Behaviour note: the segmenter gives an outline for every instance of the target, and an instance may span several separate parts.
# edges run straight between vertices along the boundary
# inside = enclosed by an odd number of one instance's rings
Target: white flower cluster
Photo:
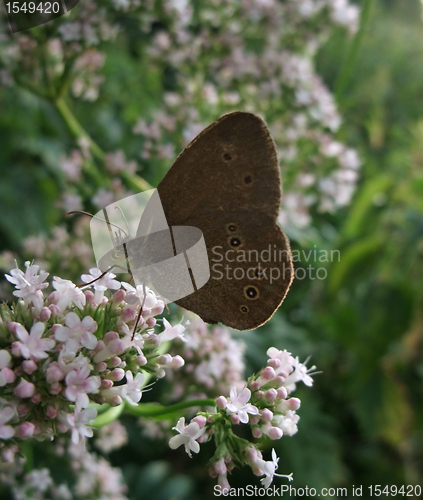
[[[187,426],[184,418],[180,418],[174,429],[179,433],[170,439],[169,444],[173,450],[182,445],[191,457],[191,452],[198,453],[200,449],[200,444],[211,439],[215,440],[216,449],[209,475],[218,478],[218,484],[223,488],[231,489],[226,475],[237,465],[249,465],[256,476],[263,476],[261,482],[267,488],[271,485],[274,476],[285,477],[292,481],[292,474],[287,476],[276,474],[278,459],[273,449],[271,461],[265,461],[257,446],[237,436],[231,429],[232,425],[249,424],[254,438],[261,438],[264,434],[272,440],[277,440],[284,436],[291,436],[296,433],[299,417],[296,413],[300,406],[300,399],[288,396],[295,390],[297,383],[301,381],[308,386],[312,386],[313,382],[310,373],[315,367],[308,368],[288,352],[271,347],[267,352],[269,359],[265,368],[250,378],[241,390],[234,386],[230,389],[230,397],[219,396],[216,400],[217,412],[199,412]]]
[[[12,293],[20,300],[12,306],[3,304],[0,309],[0,451],[3,461],[12,461],[20,441],[33,437],[40,439],[52,438],[56,433],[71,432],[72,442],[76,444],[94,434],[88,424],[97,416],[97,410],[89,404],[94,403],[118,406],[123,404],[136,405],[140,401],[146,372],[160,378],[166,374],[164,368],[179,368],[185,363],[181,357],[157,352],[160,344],[181,335],[184,329],[181,325],[173,327],[166,321],[164,332],[155,334],[156,316],[163,312],[164,304],[148,288],[140,319],[134,336],[133,331],[143,297],[143,291],[117,281],[111,272],[103,276],[96,267],[81,278],[86,284],[83,291],[70,281],[55,276],[52,285],[55,290],[46,298],[42,292],[49,285],[45,281],[49,275],[27,261],[25,273],[17,267],[5,276],[17,289]],[[116,290],[109,299],[105,293]]]

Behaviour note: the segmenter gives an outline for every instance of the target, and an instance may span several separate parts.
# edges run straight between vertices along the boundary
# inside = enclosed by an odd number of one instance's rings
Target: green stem
[[[77,138],[83,138],[87,140],[89,144],[90,149],[94,156],[101,161],[104,161],[105,154],[102,150],[92,139],[80,124],[68,106],[63,98],[59,97],[54,102],[54,104],[59,113],[66,124],[70,132]]]
[[[335,93],[337,102],[340,103],[344,92],[350,78],[355,65],[369,19],[374,0],[365,0],[360,19],[360,26],[349,48],[347,56],[343,61],[342,66],[335,83]]]
[[[216,403],[214,398],[209,398],[207,399],[197,399],[183,402],[168,406],[167,407],[153,403],[140,404],[136,406],[132,406],[128,404],[124,405],[127,412],[140,417],[159,417],[174,413],[189,408],[201,406],[215,406]]]
[[[115,420],[117,420],[123,411],[125,405],[121,404],[120,406],[112,407],[100,414],[96,417],[93,424],[91,424],[92,427],[97,429],[102,427],[110,423]]]
[[[71,133],[76,139],[83,138],[88,142],[91,151],[95,158],[103,162],[105,158],[105,153],[83,128],[62,97],[59,97],[53,101],[56,108]],[[151,185],[141,177],[135,174],[131,174],[127,172],[122,172],[121,176],[128,186],[135,191],[145,191],[151,189],[153,189]],[[88,172],[96,181],[100,187],[103,183],[103,179],[99,171],[94,168],[92,164],[86,167]]]

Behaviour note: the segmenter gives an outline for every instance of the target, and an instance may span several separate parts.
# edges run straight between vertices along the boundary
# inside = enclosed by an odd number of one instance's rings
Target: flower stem
[[[196,399],[174,404],[169,406],[164,406],[153,403],[140,404],[136,406],[132,406],[128,404],[124,405],[127,412],[137,416],[150,417],[161,417],[189,408],[201,406],[215,406],[215,398],[209,398],[207,399]]]
[[[66,103],[63,97],[59,97],[53,101],[56,108],[72,135],[77,139],[82,138],[86,140],[94,157],[103,162],[106,156],[104,152],[85,130],[79,122]],[[138,175],[122,171],[121,176],[128,186],[135,191],[145,191],[153,188],[148,182]],[[102,185],[102,180],[99,172],[95,170],[93,165],[89,173],[93,177],[100,176],[98,179],[98,185]]]
[[[91,424],[92,427],[97,429],[102,427],[112,422],[113,421],[118,419],[122,412],[124,408],[123,404],[115,407],[111,407],[96,417],[93,424]]]
[[[90,149],[94,156],[101,161],[103,161],[105,157],[105,154],[100,147],[96,144],[85,130],[78,121],[75,116],[67,105],[63,98],[59,97],[54,101],[54,105],[72,134],[76,139],[83,138],[88,141]]]

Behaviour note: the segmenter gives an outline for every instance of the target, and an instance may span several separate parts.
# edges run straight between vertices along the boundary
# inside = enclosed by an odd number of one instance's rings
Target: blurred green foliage
[[[340,262],[327,263],[328,280],[297,280],[282,308],[268,325],[242,336],[248,342],[247,360],[249,372],[261,366],[267,346],[289,349],[302,359],[310,355],[322,374],[316,376],[313,390],[298,390],[302,403],[299,433],[274,444],[281,459],[279,472],[294,472],[296,488],[307,485],[316,488],[357,485],[423,484],[423,84],[423,25],[419,0],[373,1],[357,55],[346,63],[353,64],[338,103],[343,116],[342,139],[359,150],[364,164],[359,188],[350,207],[323,221],[327,231],[308,245],[341,250]],[[55,206],[59,187],[55,165],[74,142],[52,106],[17,88],[0,90],[1,212],[0,223],[1,249],[19,250],[19,242],[29,234],[47,230],[60,221]],[[154,68],[142,68],[135,41],[142,37],[126,20],[129,36],[118,41],[130,50],[117,46],[108,47],[103,98],[90,104],[75,102],[75,113],[98,144],[124,149],[130,158],[139,152],[137,137],[130,133],[134,120],[159,104],[163,79]],[[152,498],[159,500],[212,498],[214,481],[207,477],[208,444],[203,446],[201,454],[190,460],[181,449],[172,452],[165,444],[140,436],[139,428],[130,417],[124,418],[131,437],[128,445],[112,455],[112,463],[123,467],[131,499]],[[318,54],[318,68],[330,88],[334,89],[351,44],[343,34],[335,34]],[[231,486],[258,484],[245,470],[232,473]],[[140,172],[154,186],[163,172],[144,171]]]

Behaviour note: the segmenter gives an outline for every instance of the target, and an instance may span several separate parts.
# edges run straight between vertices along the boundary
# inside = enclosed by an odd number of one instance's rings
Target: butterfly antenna
[[[139,311],[134,327],[131,340],[133,341],[135,336],[136,329],[138,325],[141,315],[142,314],[146,299],[146,288],[144,283],[143,286],[143,299],[140,310]]]
[[[170,314],[170,311],[167,304],[165,302],[165,307],[168,314]]]
[[[81,284],[82,285],[77,285],[78,288],[82,288],[83,287],[88,286],[94,283],[102,278],[113,269],[115,268],[119,268],[123,270],[125,272],[130,272],[128,269],[118,265],[113,265],[104,272],[98,277],[87,283]]]
[[[93,215],[88,212],[84,211],[78,211],[80,210],[76,211],[71,211],[65,214],[66,217],[70,215],[77,214],[86,215],[90,217],[101,221],[104,222],[110,226],[110,225],[115,227],[124,233],[127,238],[128,234],[119,226],[115,224],[110,222],[109,220],[101,219],[100,217]]]

